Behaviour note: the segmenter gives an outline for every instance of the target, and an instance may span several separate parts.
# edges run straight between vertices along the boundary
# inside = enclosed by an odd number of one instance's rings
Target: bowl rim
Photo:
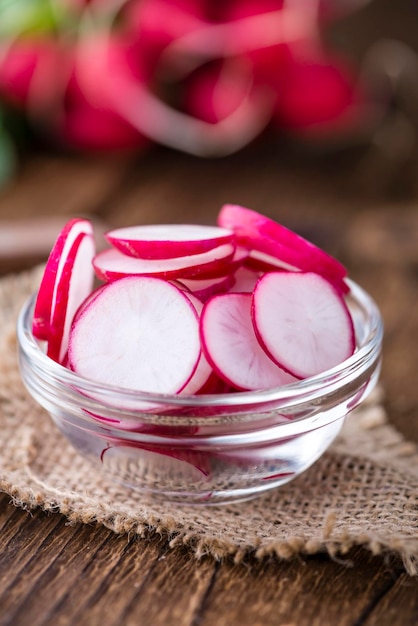
[[[74,387],[84,393],[99,394],[102,399],[108,397],[114,400],[119,399],[123,403],[143,403],[197,408],[236,407],[253,407],[257,412],[257,405],[267,405],[274,402],[276,406],[290,407],[318,400],[325,395],[333,393],[346,384],[350,384],[380,360],[383,337],[383,320],[379,309],[373,298],[361,287],[351,279],[345,279],[350,290],[346,297],[348,306],[360,305],[368,321],[369,331],[361,344],[349,358],[334,367],[319,374],[283,386],[254,391],[240,391],[222,394],[182,395],[150,393],[109,385],[104,386],[99,382],[83,377],[48,357],[32,334],[32,315],[37,293],[32,294],[23,305],[17,318],[17,336],[19,351],[29,360],[31,368],[36,368],[38,376],[46,381]]]

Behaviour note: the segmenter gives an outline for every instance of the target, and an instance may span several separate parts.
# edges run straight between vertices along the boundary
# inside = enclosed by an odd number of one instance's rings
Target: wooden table
[[[17,180],[0,195],[0,220],[24,221],[29,218],[51,216],[63,221],[74,215],[91,215],[112,226],[156,222],[190,222],[213,223],[222,202],[241,203],[270,215],[303,234],[345,262],[352,277],[370,291],[382,309],[386,329],[382,377],[390,419],[406,437],[418,441],[418,349],[418,298],[418,190],[415,178],[397,175],[363,176],[366,170],[377,165],[363,154],[345,154],[312,158],[286,155],[267,145],[258,145],[226,160],[202,161],[158,149],[139,159],[88,160],[74,157],[37,154],[27,162]],[[62,515],[16,509],[7,495],[0,496],[0,625],[27,626],[110,625],[236,626],[280,625],[285,626],[403,626],[418,624],[418,580],[408,577],[395,557],[375,557],[357,548],[340,562],[321,555],[283,563],[274,558],[237,565],[228,562],[218,563],[209,558],[198,561],[184,548],[169,549],[165,537],[151,536],[145,539],[115,535],[101,526],[68,525]],[[45,258],[45,252],[26,252],[0,262],[1,272],[21,269]]]

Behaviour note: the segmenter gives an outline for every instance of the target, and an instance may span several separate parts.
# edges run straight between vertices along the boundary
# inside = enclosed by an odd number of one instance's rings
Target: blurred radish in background
[[[367,131],[385,104],[367,84],[367,76],[323,40],[329,24],[363,5],[361,1],[333,4],[326,0],[226,0],[221,4],[207,0],[6,0],[0,0],[0,100],[7,111],[17,111],[36,137],[51,144],[83,151],[143,150],[156,143],[202,157],[227,155],[242,148],[268,129],[271,137],[284,135],[313,140]],[[12,169],[13,155],[10,139],[3,128],[0,132],[0,181]]]

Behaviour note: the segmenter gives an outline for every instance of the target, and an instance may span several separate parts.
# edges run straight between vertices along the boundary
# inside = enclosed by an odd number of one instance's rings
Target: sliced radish
[[[199,392],[200,390],[205,388],[211,375],[213,374],[212,368],[208,362],[202,350],[195,371],[185,386],[178,392],[182,395],[192,395]],[[185,294],[196,310],[199,320],[203,307],[203,302],[193,294],[186,291]]]
[[[145,392],[170,394],[177,393],[184,387],[193,375],[201,354],[198,316],[194,307],[184,293],[168,282],[152,277],[127,277],[108,284],[83,310],[74,323],[70,333],[69,360],[71,368],[80,375],[102,383]]]
[[[253,330],[251,316],[252,294],[229,293],[215,296],[205,304],[202,312],[200,329],[203,350],[209,362],[217,373],[227,382],[240,389],[253,390],[281,386],[296,381],[294,377],[280,369],[267,355],[260,345]]]
[[[236,246],[234,254],[229,263],[228,272],[234,272],[245,263],[249,255],[249,250],[242,246]]]
[[[355,351],[355,337],[352,319],[342,296],[332,284],[320,275],[313,273],[278,272],[266,274],[259,280],[253,294],[253,323],[260,342],[271,357],[278,365],[298,378],[303,378],[324,372],[342,362]]]
[[[212,370],[212,372],[205,384],[199,389],[197,393],[198,395],[211,394],[224,394],[233,391],[239,391],[234,388],[223,379],[220,378],[217,373]]]
[[[285,263],[276,256],[255,250],[251,250],[245,262],[245,266],[253,271],[264,272],[278,271],[282,270],[289,271],[302,271],[295,266]]]
[[[241,267],[235,272],[234,277],[235,281],[228,291],[230,292],[247,293],[252,293],[258,280],[259,280],[261,274],[246,267]]]
[[[235,234],[230,230],[214,226],[183,224],[169,224],[167,225],[152,225],[136,226],[116,229],[109,232],[105,235],[109,243],[127,255],[144,259],[167,259],[187,256],[204,253],[226,243],[234,243]]]
[[[342,280],[347,274],[346,268],[338,261],[321,249],[289,229],[255,211],[236,205],[223,205],[218,217],[219,226],[233,230],[237,236],[238,244],[275,257],[288,267],[310,272],[315,272],[334,280]]]
[[[64,271],[69,255],[74,243],[81,234],[85,234],[92,235],[93,229],[90,221],[80,218],[74,218],[67,222],[59,234],[55,242],[47,261],[44,273],[41,281],[35,305],[32,326],[32,330],[33,334],[37,339],[44,340],[48,339],[49,328],[51,315],[55,306],[57,295],[58,284]]]
[[[181,283],[188,288],[188,290],[200,299],[200,300],[205,301],[210,297],[218,293],[222,293],[230,290],[235,282],[234,274],[226,274],[228,275],[206,279],[181,279]]]
[[[245,268],[261,273],[287,271],[302,271],[294,267],[286,264],[285,264],[276,257],[255,250],[251,250],[248,257],[245,262]],[[350,289],[345,280],[340,278],[336,278],[326,277],[342,295],[349,293]]]
[[[55,301],[52,311],[47,342],[47,352],[48,356],[59,363],[63,363],[67,353],[70,328],[76,312],[84,301],[89,298],[92,291],[94,280],[94,273],[92,262],[95,252],[95,244],[92,236],[81,233],[73,244],[68,256],[66,263],[57,285]]]
[[[198,276],[205,276],[225,272],[229,262],[234,256],[234,246],[230,244],[224,244],[212,250],[201,254],[162,260],[146,260],[127,256],[116,249],[110,248],[96,255],[93,262],[96,273],[99,278],[106,281],[113,281],[128,275],[147,276],[154,276],[169,279],[177,279]]]

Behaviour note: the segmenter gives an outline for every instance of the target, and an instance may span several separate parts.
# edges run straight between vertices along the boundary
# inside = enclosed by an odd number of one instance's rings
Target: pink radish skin
[[[92,260],[95,253],[95,247],[93,237],[82,233],[74,243],[71,249],[63,271],[57,286],[57,295],[51,317],[47,343],[47,355],[59,363],[63,363],[68,351],[68,342],[71,325],[76,312],[84,301],[89,297],[93,288],[94,278],[94,272],[92,264]]]
[[[234,254],[234,246],[230,244],[225,244],[205,253],[171,259],[159,260],[147,260],[130,257],[113,248],[101,252],[94,258],[93,263],[97,275],[101,280],[112,281],[128,276],[153,276],[168,279],[176,279],[196,277],[208,277],[225,273]]]
[[[355,349],[355,335],[352,319],[344,300],[340,293],[328,280],[314,273],[279,272],[266,274],[259,280],[253,294],[252,318],[255,330],[261,344],[274,361],[285,370],[300,379],[318,374],[336,366],[352,355]]]
[[[346,268],[338,261],[313,244],[297,234],[274,221],[252,210],[236,205],[223,205],[218,217],[218,225],[225,228],[229,228],[236,233],[238,244],[272,256],[280,260],[286,266],[290,266],[303,271],[312,271],[334,280],[344,278],[347,274]]]
[[[91,222],[81,218],[74,218],[65,225],[59,234],[55,242],[47,261],[44,273],[41,281],[35,305],[32,326],[33,335],[38,339],[43,340],[48,340],[50,321],[53,312],[58,293],[58,285],[68,262],[71,266],[72,261],[68,259],[74,243],[81,234],[92,236],[93,231]]]
[[[69,360],[71,368],[80,375],[106,385],[113,385],[128,389],[153,393],[176,394],[189,382],[197,366],[201,352],[199,337],[199,322],[196,310],[184,293],[168,282],[152,277],[128,277],[109,284],[84,308],[72,326],[69,343]]]
[[[253,390],[276,387],[294,382],[295,378],[282,370],[269,358],[260,345],[254,333],[251,317],[252,298],[250,294],[229,293],[216,296],[206,303],[201,314],[200,332],[203,350],[209,362],[220,377],[232,385],[240,389]]]
[[[151,225],[127,227],[109,231],[105,236],[109,243],[125,254],[144,259],[168,259],[204,253],[226,243],[234,243],[235,236],[232,231],[214,226],[204,226],[188,224]]]

